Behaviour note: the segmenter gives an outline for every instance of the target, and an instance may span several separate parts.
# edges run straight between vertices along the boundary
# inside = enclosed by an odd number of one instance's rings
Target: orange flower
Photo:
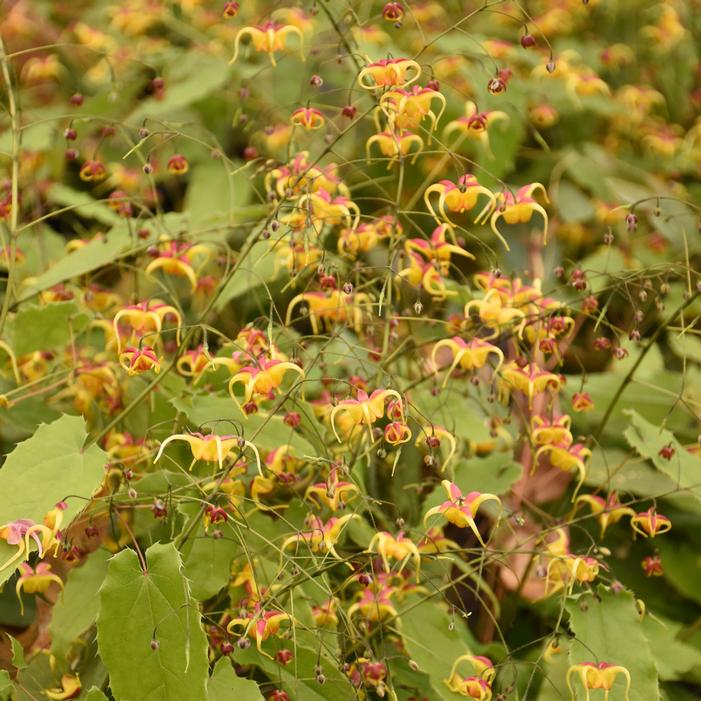
[[[132,346],[128,346],[119,354],[119,361],[122,368],[127,371],[130,376],[137,375],[152,370],[157,374],[159,373],[161,368],[159,359],[154,350],[151,346],[144,346],[141,348],[136,348]]]
[[[587,699],[589,699],[589,690],[603,689],[607,700],[616,679],[619,675],[623,676],[626,684],[625,693],[625,699],[628,701],[631,684],[631,676],[628,670],[624,667],[605,662],[586,662],[570,666],[566,677],[567,685],[574,701],[576,697],[572,684],[572,676],[578,677],[585,690]]]

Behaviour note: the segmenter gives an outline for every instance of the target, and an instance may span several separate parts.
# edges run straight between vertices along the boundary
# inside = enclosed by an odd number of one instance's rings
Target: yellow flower
[[[358,83],[364,90],[375,90],[387,87],[393,87],[404,88],[417,80],[421,73],[421,67],[416,61],[405,58],[385,59],[367,64],[365,68],[361,70],[358,76]]]
[[[624,698],[628,701],[631,684],[631,676],[628,670],[624,667],[605,662],[585,662],[570,666],[567,673],[566,681],[573,701],[576,697],[572,684],[572,676],[578,677],[585,691],[587,701],[589,697],[589,691],[600,689],[605,690],[605,699],[609,698],[609,693],[619,675],[623,676],[626,685]]]
[[[203,435],[202,433],[194,433],[190,434],[174,434],[165,439],[161,444],[154,462],[159,460],[168,444],[177,440],[185,441],[189,446],[194,459],[189,467],[190,471],[195,463],[200,460],[206,462],[216,462],[222,470],[224,459],[232,455],[235,448],[241,451],[246,447],[250,448],[255,454],[258,473],[262,475],[260,456],[255,445],[237,436],[220,436],[216,434]]]
[[[53,701],[61,701],[74,698],[80,694],[82,688],[79,676],[70,674],[64,674],[61,679],[61,688],[46,689],[44,692],[46,696]]]
[[[475,523],[475,517],[480,506],[487,501],[495,501],[501,505],[500,498],[493,494],[473,491],[465,495],[457,485],[447,480],[443,480],[441,484],[447,492],[448,499],[440,505],[429,510],[424,517],[424,524],[426,524],[430,517],[436,514],[441,514],[451,523],[460,528],[470,528],[481,545],[486,546]]]
[[[234,55],[229,63],[234,63],[238,57],[241,41],[245,36],[249,36],[256,52],[268,53],[272,67],[277,65],[275,57],[276,52],[285,50],[287,37],[292,34],[297,36],[299,40],[300,60],[305,61],[304,48],[304,41],[302,31],[296,26],[290,24],[284,25],[273,22],[243,28],[236,36]]]
[[[492,229],[499,238],[503,239],[496,225],[501,217],[508,224],[529,223],[534,213],[540,213],[544,220],[543,231],[544,238],[543,243],[547,244],[548,216],[543,206],[538,203],[533,197],[534,191],[541,190],[547,203],[549,202],[545,188],[541,183],[532,183],[518,189],[515,194],[510,191],[500,193],[497,197],[499,204],[491,215],[490,224]]]

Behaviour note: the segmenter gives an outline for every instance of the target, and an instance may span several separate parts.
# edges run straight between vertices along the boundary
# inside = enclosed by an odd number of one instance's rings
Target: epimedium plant
[[[701,380],[699,243],[701,138],[698,2],[479,1],[139,2],[8,1],[2,28],[2,305],[0,309],[0,433],[7,455],[0,472],[0,622],[4,629],[0,699],[332,701],[385,698],[401,701],[528,699],[692,700],[701,688],[699,384]]]

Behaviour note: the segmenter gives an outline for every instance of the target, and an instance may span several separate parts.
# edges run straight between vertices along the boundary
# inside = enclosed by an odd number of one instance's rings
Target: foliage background
[[[235,17],[224,17],[219,0],[5,1],[2,10],[3,132],[1,136],[4,293],[0,319],[3,367],[0,435],[7,458],[0,472],[0,526],[23,517],[39,524],[58,501],[66,501],[60,552],[49,560],[64,584],[17,602],[18,563],[1,569],[0,623],[20,644],[4,641],[0,699],[68,698],[62,675],[80,675],[79,699],[226,699],[240,698],[345,699],[387,695],[404,700],[459,698],[444,682],[462,652],[488,656],[496,664],[495,698],[545,700],[568,698],[567,669],[583,662],[611,662],[630,671],[632,700],[695,700],[701,692],[701,618],[699,409],[701,380],[699,229],[701,143],[700,6],[697,1],[405,2],[401,28],[382,17],[384,3],[365,1],[280,3],[243,1]],[[453,334],[466,302],[484,297],[473,275],[498,270],[505,280],[541,281],[543,293],[563,305],[576,330],[560,348],[565,379],[553,413],[572,413],[572,434],[592,451],[582,492],[617,495],[637,513],[653,505],[674,524],[668,535],[633,539],[627,525],[612,526],[602,539],[596,518],[571,504],[575,481],[552,466],[530,476],[529,427],[525,403],[496,401],[495,378],[458,372],[442,387],[445,371],[430,365],[430,347]],[[534,223],[503,228],[511,249],[505,252],[489,228],[459,217],[458,242],[477,259],[452,258],[445,300],[396,277],[407,264],[404,240],[429,237],[436,224],[423,203],[427,185],[469,172],[494,193],[537,181],[546,187],[550,222],[547,246]],[[456,550],[422,558],[420,588],[404,581],[388,621],[358,623],[347,613],[361,591],[356,575],[382,569],[368,547],[376,531],[405,532],[418,544],[425,512],[444,499],[439,481],[447,476],[464,490],[496,493],[502,507],[479,515],[485,550],[465,529],[445,528]],[[270,197],[266,175],[304,150],[321,167],[334,162],[365,222],[390,214],[404,230],[359,256],[346,255],[336,244],[343,228],[332,220],[290,235],[291,197]],[[423,152],[392,167],[376,150],[365,160],[378,94],[359,88],[357,75],[372,60],[413,57],[447,102],[431,143],[425,121],[419,129]],[[409,442],[404,446],[339,444],[313,404],[329,389],[339,401],[361,386],[396,389],[405,399],[414,439],[429,426],[440,425],[458,441],[458,454],[445,475],[438,470],[445,453]],[[212,356],[229,356],[250,323],[306,372],[248,417],[228,394],[224,368],[198,383],[178,370],[178,357],[203,345]],[[265,457],[281,445],[292,445],[303,464],[296,487],[278,482],[262,508],[250,492],[256,469],[250,451],[241,501],[233,508],[215,461],[188,469],[192,455],[176,443],[154,464],[159,442],[188,430],[241,435]],[[325,481],[336,460],[360,492],[339,549],[346,563],[280,546],[305,528],[307,484]],[[171,330],[149,341],[162,357],[160,373],[127,374],[109,337],[117,309],[154,297],[176,307],[184,322],[180,346]],[[299,293],[323,291],[324,275],[371,296],[370,318],[325,328],[317,335],[301,311],[287,322],[289,304]],[[266,605],[295,619],[262,645],[268,655],[290,648],[294,661],[286,665],[223,631],[246,605],[239,576],[249,562]],[[566,524],[573,552],[602,562],[598,578],[544,599],[538,596],[543,540]],[[210,253],[193,290],[182,276],[144,273],[166,240],[204,245]],[[305,44],[292,34],[276,63],[244,42],[236,63],[230,64],[238,31],[271,19],[298,27]],[[507,117],[488,126],[489,149],[479,139],[449,140],[443,127],[461,116],[467,99]],[[500,329],[499,343],[508,357],[547,362],[513,330]],[[292,111],[306,106],[321,111],[326,123],[315,132],[289,126]],[[351,683],[360,658],[383,664],[382,682]],[[338,622],[321,626],[312,611],[333,595],[340,601]],[[91,160],[105,164],[107,179],[87,183],[80,171]],[[213,527],[204,517],[208,505],[224,505],[229,518]],[[665,574],[647,578],[640,561],[658,554]],[[572,412],[573,395],[587,392],[592,410]],[[179,153],[188,163],[187,174],[175,175],[169,161]],[[0,541],[0,560],[8,559],[17,546]],[[497,76],[507,84],[499,95],[487,88]],[[291,411],[300,415],[296,429],[283,420]],[[624,698],[620,680],[610,698]]]

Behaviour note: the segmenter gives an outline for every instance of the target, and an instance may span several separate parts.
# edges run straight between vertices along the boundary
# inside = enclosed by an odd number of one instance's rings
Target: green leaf
[[[182,561],[174,544],[156,544],[146,551],[146,571],[142,570],[136,553],[131,550],[122,551],[110,560],[106,579],[99,591],[100,603],[97,624],[98,643],[100,655],[110,674],[110,685],[113,695],[121,701],[205,701],[208,672],[207,645],[198,610],[190,594],[188,584],[182,573]]]
[[[677,680],[681,679],[694,668],[701,668],[701,651],[689,644],[682,642],[677,637],[683,626],[679,623],[670,619],[664,619],[656,615],[646,615],[643,620],[643,628],[649,643],[655,654],[655,661],[660,679],[666,681]]]
[[[221,657],[216,664],[207,685],[208,701],[263,701],[263,697],[254,681],[241,678],[236,675],[229,659]]]
[[[288,667],[284,667],[274,660],[263,656],[253,646],[245,650],[236,652],[236,663],[258,666],[294,699],[309,701],[347,701],[354,697],[352,688],[347,678],[339,671],[338,666],[323,654],[319,657],[318,651],[297,644],[294,649],[294,662]],[[322,687],[316,682],[315,667],[319,664],[327,681]]]
[[[657,469],[672,479],[678,490],[683,490],[701,500],[701,486],[699,486],[699,476],[701,472],[701,460],[689,452],[679,443],[671,432],[654,425],[644,419],[635,410],[628,410],[624,413],[629,417],[631,424],[624,432],[625,437],[629,444],[643,457],[652,461]],[[668,461],[658,453],[666,446],[670,446],[675,450],[672,456]]]
[[[668,539],[660,539],[656,544],[661,556],[665,573],[665,579],[671,582],[683,595],[696,602],[701,604],[701,556],[697,548],[686,543],[672,542]]]
[[[49,190],[47,194],[48,200],[63,207],[72,207],[77,214],[84,217],[94,219],[102,224],[110,226],[115,224],[121,221],[120,216],[109,207],[106,202],[101,202],[95,199],[87,193],[81,192],[59,183],[55,183]]]
[[[88,692],[85,697],[85,701],[108,701],[107,696],[97,687],[92,687]]]
[[[253,289],[278,278],[282,273],[284,269],[277,257],[281,245],[268,241],[259,241],[254,244],[242,265],[225,286],[216,302],[217,307],[220,311],[231,301],[243,295],[250,295]]]
[[[12,657],[11,659],[13,667],[19,669],[23,669],[27,667],[24,656],[24,652],[22,644],[8,633],[7,636],[10,641],[12,653]]]
[[[85,328],[89,320],[87,316],[80,311],[75,303],[71,301],[49,303],[45,306],[29,306],[18,313],[11,324],[10,331],[12,339],[11,344],[16,355],[20,356],[39,350],[47,350],[64,347],[71,339],[73,335]]]
[[[6,670],[0,670],[0,701],[8,701],[11,697],[12,691],[15,689],[8,671]]]
[[[630,701],[653,701],[659,698],[659,687],[655,663],[631,592],[614,593],[600,586],[597,595],[588,593],[566,603],[570,619],[569,625],[575,636],[570,645],[569,658],[571,665],[587,662],[604,662],[625,667],[631,676]],[[578,698],[584,698],[580,681],[573,677],[573,685],[579,694]],[[618,689],[624,689],[622,681],[617,681],[613,692],[623,695]]]
[[[468,644],[466,628],[461,621],[452,621],[444,607],[434,601],[427,600],[420,603],[417,595],[411,595],[405,601],[405,610],[401,617],[402,624],[401,631],[405,646],[411,658],[418,666],[420,671],[429,675],[436,698],[451,700],[462,698],[459,694],[450,691],[444,681],[449,677],[454,660],[463,654],[476,653],[472,642]]]
[[[70,570],[65,585],[65,589],[62,596],[54,606],[50,625],[51,637],[51,652],[60,663],[64,663],[71,649],[94,623],[98,612],[98,591],[105,577],[108,561],[111,555],[107,550],[101,549],[91,554],[82,566]]]
[[[63,514],[63,528],[71,521],[101,484],[104,476],[104,467],[108,461],[107,454],[95,444],[86,449],[82,448],[87,437],[84,418],[64,415],[52,423],[40,425],[34,435],[16,446],[0,470],[0,525],[6,524],[19,519],[30,519],[36,523],[41,523],[48,512],[59,502],[66,500],[68,507]],[[16,551],[16,547],[0,540],[0,562],[4,562]],[[14,568],[0,569],[0,584],[13,574]]]
[[[240,207],[248,201],[251,191],[251,181],[249,176],[245,171],[232,175],[228,174],[227,169],[232,168],[234,164],[229,163],[205,161],[193,168],[191,179],[187,192],[185,210],[189,215],[190,227],[195,228],[218,222],[233,214],[236,208]]]
[[[204,525],[200,525],[183,547],[184,574],[190,583],[192,594],[198,601],[204,601],[215,595],[228,583],[230,576],[231,563],[239,547],[231,528],[226,524],[218,529],[223,532],[223,537],[215,538],[205,532]],[[186,515],[190,515],[199,510],[199,503],[190,508],[181,509]]]
[[[226,59],[195,52],[180,56],[179,60],[173,64],[169,79],[168,88],[162,100],[153,97],[143,101],[128,117],[128,122],[137,123],[149,117],[153,118],[166,116],[191,104],[207,96],[227,82],[230,68]]]

